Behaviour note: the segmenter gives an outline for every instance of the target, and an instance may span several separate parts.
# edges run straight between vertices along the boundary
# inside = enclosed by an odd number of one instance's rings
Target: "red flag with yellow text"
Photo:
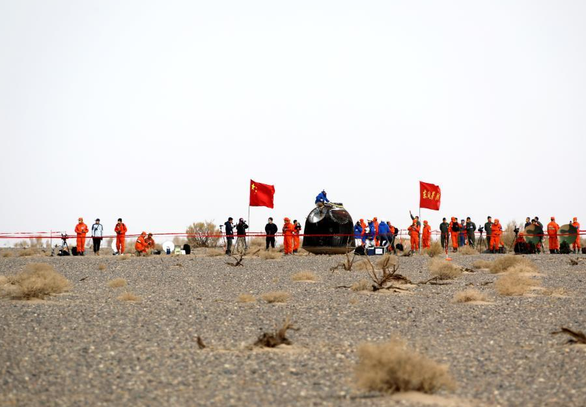
[[[420,208],[425,208],[433,210],[439,210],[441,202],[441,190],[439,186],[432,184],[428,183],[420,182]]]
[[[275,189],[273,185],[264,184],[256,182],[252,180],[250,182],[250,199],[249,206],[263,206],[271,208],[274,208],[274,197]]]

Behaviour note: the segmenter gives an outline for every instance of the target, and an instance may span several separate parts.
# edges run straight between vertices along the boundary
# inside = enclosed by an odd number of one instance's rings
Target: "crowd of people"
[[[76,234],[76,254],[83,257],[85,254],[86,236],[90,231],[81,216],[74,230]],[[155,249],[155,242],[152,233],[142,232],[140,236],[136,239],[135,248],[136,252],[140,255],[145,255]],[[128,228],[123,222],[121,218],[118,218],[114,231],[116,234],[116,251],[113,255],[121,255],[125,253],[126,235]],[[91,235],[93,246],[94,255],[100,256],[101,243],[103,239],[103,226],[99,218],[97,218],[91,228]]]

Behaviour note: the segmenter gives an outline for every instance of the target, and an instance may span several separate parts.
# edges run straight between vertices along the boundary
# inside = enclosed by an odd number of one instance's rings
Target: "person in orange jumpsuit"
[[[498,219],[495,219],[495,220],[491,228],[491,241],[490,246],[492,252],[497,254],[500,248],[500,238],[502,234],[502,227]]]
[[[424,220],[423,225],[424,223],[422,234],[422,248],[425,249],[430,248],[431,242],[431,228],[429,225],[427,220]]]
[[[135,249],[138,253],[139,255],[142,254],[147,254],[148,244],[146,240],[146,236],[147,236],[146,232],[143,231],[139,237],[138,238],[135,244]]]
[[[419,237],[420,229],[415,219],[412,224],[408,229],[409,234],[410,238],[411,247],[411,251],[414,252],[419,250]]]
[[[153,234],[152,233],[148,233],[147,237],[145,239],[146,245],[147,243],[147,248],[149,251],[154,249],[155,247],[155,242],[153,238]]]
[[[285,255],[289,255],[293,253],[293,235],[295,227],[287,216],[284,220],[284,225],[282,230],[284,237],[284,251]]]
[[[115,227],[116,239],[116,244],[117,254],[124,254],[125,248],[125,235],[127,231],[127,226],[123,223],[121,218],[119,218],[117,223]]]
[[[300,240],[301,224],[296,220],[294,220],[293,223],[294,227],[293,238],[293,253],[297,253],[300,247]]]
[[[379,238],[378,240],[379,232],[379,223],[376,216],[373,218],[374,232],[374,238],[375,246],[379,246]]]
[[[456,253],[459,245],[459,237],[460,225],[458,222],[456,217],[452,217],[451,220],[449,228],[450,233],[452,242],[453,250]]]
[[[577,220],[577,216],[573,218],[572,226],[576,228],[577,232],[576,241],[572,244],[572,248],[574,252],[579,252],[581,247],[580,236],[580,225]]]
[[[559,253],[559,247],[558,232],[560,227],[555,221],[555,217],[551,217],[551,222],[547,226],[547,232],[549,240],[549,249],[551,254],[555,253]]]
[[[75,232],[77,235],[77,246],[76,248],[78,255],[84,256],[85,246],[86,234],[87,234],[89,230],[87,226],[83,221],[83,218],[80,217],[78,220],[78,223],[75,228]]]

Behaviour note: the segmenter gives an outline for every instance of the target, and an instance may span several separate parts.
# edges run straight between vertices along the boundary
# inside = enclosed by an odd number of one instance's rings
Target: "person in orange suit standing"
[[[412,224],[408,229],[409,234],[410,238],[411,248],[411,252],[415,252],[419,250],[419,237],[420,229],[415,219]]]
[[[284,254],[289,255],[293,253],[293,235],[295,227],[291,222],[289,218],[285,216],[284,221],[284,225],[282,230],[284,237]]]
[[[424,223],[422,234],[422,248],[425,249],[430,248],[431,242],[431,228],[427,220],[424,220],[423,225]]]
[[[580,237],[580,225],[577,220],[577,216],[573,218],[572,226],[576,228],[577,232],[576,239],[574,243],[572,244],[572,248],[575,253],[580,251],[581,246]]]
[[[75,228],[75,232],[77,236],[77,246],[76,248],[78,255],[84,256],[85,246],[86,234],[87,234],[89,230],[87,226],[83,221],[82,217],[78,218],[78,223]]]
[[[294,220],[293,223],[294,227],[293,238],[293,253],[297,253],[300,247],[300,240],[301,224],[296,220]]]
[[[457,251],[459,244],[459,239],[460,225],[458,222],[456,217],[452,217],[449,229],[451,237],[453,249],[453,252],[457,252]]]
[[[117,252],[114,254],[124,254],[125,248],[125,235],[127,231],[127,226],[123,223],[121,218],[119,218],[115,227],[116,239],[116,248]]]
[[[559,245],[558,234],[560,227],[555,221],[555,217],[551,217],[551,222],[547,226],[547,232],[549,240],[549,249],[551,254],[559,253]]]
[[[379,232],[379,223],[376,216],[373,218],[374,232],[374,238],[375,246],[379,246],[379,238],[378,240]]]
[[[142,254],[147,254],[148,244],[147,240],[146,242],[147,233],[143,231],[139,237],[138,238],[135,244],[135,250],[137,251],[139,255]]]
[[[491,251],[494,253],[498,253],[500,248],[500,240],[502,233],[502,227],[499,220],[497,219],[496,218],[491,228]]]

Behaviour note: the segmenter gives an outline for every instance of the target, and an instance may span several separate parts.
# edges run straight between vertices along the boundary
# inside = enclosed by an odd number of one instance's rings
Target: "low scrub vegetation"
[[[223,250],[217,249],[207,249],[205,253],[206,256],[209,257],[216,257],[225,255],[225,253]]]
[[[429,265],[429,269],[432,277],[436,277],[441,280],[445,280],[454,279],[462,275],[463,271],[450,262],[443,259],[435,258],[430,261]]]
[[[111,288],[116,288],[125,287],[127,284],[126,280],[121,278],[117,278],[108,282],[107,285]]]
[[[318,279],[317,278],[313,272],[309,271],[300,271],[292,276],[292,281],[315,281]]]
[[[206,247],[216,247],[218,243],[220,232],[214,223],[209,221],[202,222],[196,222],[186,228],[187,238],[186,242],[193,248]],[[183,246],[184,242],[179,245]]]
[[[445,252],[441,245],[442,244],[438,241],[433,241],[430,246],[430,248],[425,249],[424,248],[423,253],[428,255],[428,256],[433,258],[434,257],[444,254]]]
[[[117,298],[118,300],[126,302],[135,302],[143,300],[140,297],[129,291],[127,291],[118,297]]]
[[[102,263],[103,264],[99,264],[98,269],[102,271],[106,270],[107,268],[107,266],[106,265]]]
[[[476,255],[480,253],[474,248],[471,246],[467,245],[459,248],[458,251],[461,255]]]
[[[490,269],[492,262],[485,260],[479,259],[475,261],[474,260],[473,267],[476,269]]]
[[[525,294],[534,287],[539,285],[539,282],[529,277],[518,274],[507,274],[499,277],[495,283],[495,288],[497,292],[501,295],[506,296],[520,296]]]
[[[394,338],[388,342],[379,344],[373,343],[363,343],[358,348],[358,364],[356,368],[356,381],[359,388],[369,391],[376,391],[386,393],[391,393],[413,391],[418,391],[426,393],[433,393],[441,389],[451,390],[455,388],[455,383],[448,371],[448,367],[440,364],[417,352],[408,348],[404,340]]]
[[[249,303],[256,302],[256,298],[252,295],[248,294],[240,294],[238,298],[238,302],[243,303]]]
[[[279,259],[283,257],[283,253],[277,251],[271,250],[269,251],[261,250],[258,254],[259,257],[264,260],[272,260]]]
[[[276,328],[274,332],[269,333],[265,332],[261,334],[254,344],[254,346],[261,347],[275,348],[280,345],[291,345],[291,341],[287,337],[287,331],[292,330],[299,330],[293,324],[288,317],[287,317],[280,328]]]
[[[368,281],[363,279],[353,284],[352,283],[351,290],[354,291],[358,292],[363,291],[372,291],[372,284]]]
[[[71,283],[63,276],[56,271],[51,265],[44,263],[32,263],[25,266],[24,270],[13,276],[9,276],[5,277],[5,283],[0,288],[0,295],[8,298],[20,300],[43,299],[48,296],[62,293],[71,289]]]
[[[4,258],[12,257],[13,256],[13,252],[9,250],[2,250],[1,255]]]
[[[480,301],[487,301],[487,297],[479,291],[475,289],[468,289],[463,291],[458,292],[454,295],[453,302],[458,303],[462,303]]]
[[[500,257],[490,264],[489,268],[490,272],[495,274],[507,272],[514,267],[520,266],[524,266],[526,270],[529,269],[536,272],[537,268],[531,261],[524,257],[512,255],[505,255],[507,256]]]
[[[284,303],[288,301],[290,297],[290,294],[286,292],[282,291],[276,291],[274,292],[269,292],[262,295],[261,298],[268,303]]]

